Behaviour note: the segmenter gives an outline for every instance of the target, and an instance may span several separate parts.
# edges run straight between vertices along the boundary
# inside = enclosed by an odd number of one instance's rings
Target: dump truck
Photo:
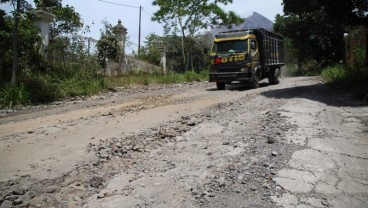
[[[265,78],[268,78],[270,84],[277,84],[280,82],[281,68],[284,64],[284,55],[283,38],[279,35],[264,29],[250,29],[248,30],[226,31],[215,35],[213,45],[210,54],[211,63],[209,77],[209,82],[216,82],[217,89],[221,90],[225,89],[226,85],[236,81],[243,83],[248,83],[251,88],[259,88],[259,81]]]

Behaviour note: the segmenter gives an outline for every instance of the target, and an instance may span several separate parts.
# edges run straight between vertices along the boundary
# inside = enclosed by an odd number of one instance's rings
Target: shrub
[[[29,92],[27,92],[23,84],[18,84],[20,85],[4,85],[0,90],[0,106],[3,107],[8,107],[12,108],[14,106],[27,104],[29,101]]]
[[[166,74],[167,75],[160,73],[156,72],[148,73],[130,73],[117,77],[106,77],[105,79],[108,84],[107,85],[111,87],[128,87],[132,85],[142,85],[146,86],[152,84],[163,84],[180,83],[197,81],[208,80],[208,71],[202,71],[198,73],[192,71],[188,71],[183,74],[174,72]]]
[[[326,82],[333,83],[341,83],[345,82],[348,76],[348,72],[340,65],[335,65],[337,66],[328,67],[322,71],[321,76],[323,77]]]
[[[358,96],[359,98],[363,98],[368,95],[368,71],[366,70],[351,69],[347,69],[340,65],[336,65],[336,66],[329,67],[323,70],[321,74],[322,78],[328,83],[332,85],[334,88],[347,90],[352,92]]]

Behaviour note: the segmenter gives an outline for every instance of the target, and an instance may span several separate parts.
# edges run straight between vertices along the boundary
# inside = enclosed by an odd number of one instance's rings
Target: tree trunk
[[[17,0],[17,6],[15,14],[15,23],[13,33],[13,44],[12,48],[13,52],[12,73],[11,81],[11,85],[15,85],[16,81],[16,75],[18,68],[18,28],[19,22],[20,4],[20,0]]]
[[[191,67],[191,71],[195,72],[194,71],[194,67],[193,60],[193,51],[191,47],[190,56]]]
[[[187,63],[185,51],[185,46],[184,42],[185,38],[185,32],[183,28],[182,31],[182,39],[181,37],[182,50],[183,62],[184,72],[188,71],[187,70],[187,66],[186,62]]]

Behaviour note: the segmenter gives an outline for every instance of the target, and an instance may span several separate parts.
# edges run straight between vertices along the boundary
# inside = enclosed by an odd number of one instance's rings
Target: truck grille
[[[231,67],[227,68],[219,67],[218,69],[217,67],[217,72],[240,72],[240,68],[236,67]]]

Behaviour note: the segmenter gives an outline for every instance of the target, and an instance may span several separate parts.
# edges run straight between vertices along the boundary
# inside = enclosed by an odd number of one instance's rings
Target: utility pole
[[[20,6],[20,0],[17,0],[17,5],[15,13],[15,23],[13,31],[13,44],[12,49],[13,51],[12,70],[11,85],[15,85],[16,81],[16,73],[18,69],[18,28],[19,24]]]
[[[140,5],[139,10],[139,33],[138,48],[138,55],[140,55],[140,51],[141,39],[141,12],[142,8]]]

